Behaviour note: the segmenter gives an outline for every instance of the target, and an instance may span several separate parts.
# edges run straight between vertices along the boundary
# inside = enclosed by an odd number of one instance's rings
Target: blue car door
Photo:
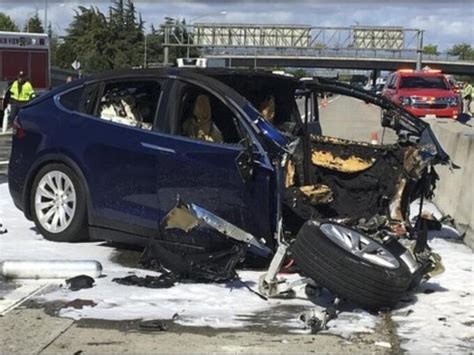
[[[157,134],[153,124],[158,114],[163,82],[150,78],[137,80],[118,80],[102,83],[94,111],[89,115],[75,113],[65,122],[66,132],[64,139],[74,140],[74,150],[70,154],[81,166],[88,183],[92,211],[90,223],[95,227],[100,227],[128,233],[138,236],[156,236],[159,220],[157,185],[157,161],[160,152],[148,148],[147,144],[154,141]]]
[[[273,170],[263,149],[254,147],[255,153],[252,159],[252,175],[246,177],[239,164],[248,150],[243,141],[251,139],[241,116],[232,109],[228,107],[229,103],[199,87],[174,80],[172,96],[174,100],[168,100],[170,106],[167,117],[168,134],[162,134],[155,147],[150,147],[160,152],[158,160],[157,173],[158,191],[161,215],[163,216],[175,205],[178,198],[187,203],[193,203],[208,210],[259,238],[271,239],[274,226],[274,206]],[[211,103],[212,120],[223,136],[223,142],[208,141],[184,136],[183,123],[192,116],[193,106],[198,95],[207,95]]]

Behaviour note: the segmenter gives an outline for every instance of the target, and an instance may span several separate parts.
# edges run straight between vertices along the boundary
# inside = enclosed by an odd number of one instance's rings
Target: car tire
[[[40,169],[33,182],[30,197],[30,206],[34,223],[45,239],[58,242],[77,242],[89,240],[88,230],[86,197],[85,190],[79,179],[73,170],[64,164],[50,164]]]
[[[392,253],[387,246],[381,244],[351,228],[335,223],[324,223],[319,226],[313,222],[309,221],[304,224],[290,248],[291,253],[297,264],[305,275],[313,279],[321,286],[325,287],[335,295],[362,307],[372,311],[394,307],[410,286],[413,276],[404,262],[397,256],[397,252]],[[334,237],[334,225],[337,230],[342,230],[348,233],[355,233],[366,243],[373,243],[374,248],[382,248],[389,262],[377,255],[378,249],[374,254],[368,253],[363,257],[358,255],[348,247],[341,246],[339,237]],[[397,243],[399,253],[401,245]],[[373,258],[375,254],[375,261],[366,258]]]

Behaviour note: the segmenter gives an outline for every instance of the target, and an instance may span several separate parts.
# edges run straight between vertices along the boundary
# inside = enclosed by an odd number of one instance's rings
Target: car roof
[[[104,80],[129,77],[162,76],[195,77],[196,74],[203,76],[215,77],[230,76],[243,76],[250,77],[271,78],[289,82],[298,82],[298,80],[292,77],[272,73],[272,72],[261,70],[227,68],[195,68],[161,67],[163,68],[139,69],[132,69],[116,70],[94,75],[88,76],[86,81]]]
[[[196,80],[207,86],[216,88],[223,93],[233,96],[236,101],[240,104],[247,100],[230,86],[219,78],[239,77],[269,79],[270,78],[286,86],[293,86],[295,87],[299,85],[299,81],[295,78],[272,73],[267,71],[260,70],[225,68],[189,68],[167,67],[160,68],[140,69],[126,69],[110,71],[103,73],[91,75],[71,82],[61,86],[49,92],[44,98],[49,97],[85,84],[100,81],[127,79],[135,78],[158,77],[166,78],[171,77]]]

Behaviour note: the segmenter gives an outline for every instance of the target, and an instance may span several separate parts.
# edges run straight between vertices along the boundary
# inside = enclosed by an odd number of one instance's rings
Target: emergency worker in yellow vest
[[[10,88],[10,101],[11,109],[10,120],[13,121],[22,106],[29,102],[34,95],[34,90],[32,85],[27,79],[23,71],[20,71],[17,80],[13,82]]]

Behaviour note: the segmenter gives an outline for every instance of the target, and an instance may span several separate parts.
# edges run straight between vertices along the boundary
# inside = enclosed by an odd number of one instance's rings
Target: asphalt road
[[[394,132],[388,129],[384,131],[380,123],[380,109],[378,107],[350,97],[337,95],[327,99],[327,103],[323,104],[322,100],[319,101],[319,108],[321,127],[323,135],[359,141],[370,142],[372,137],[372,133],[377,133],[378,143],[390,144],[395,142],[397,137]],[[299,102],[300,113],[304,114],[303,103]]]
[[[184,328],[171,325],[168,332],[145,332],[138,329],[136,322],[77,321],[57,317],[46,309],[37,309],[33,303],[13,310],[0,319],[0,353],[62,353],[185,352],[280,352],[284,353],[297,352],[326,352],[389,353],[397,351],[399,344],[389,316],[380,326],[376,333],[360,335],[350,341],[331,335],[320,334],[314,335],[289,334],[262,329],[232,330],[222,330],[218,331],[208,328]],[[370,140],[372,131],[381,133],[378,109],[359,101],[342,97],[333,97],[326,107],[320,107],[323,134],[350,139]],[[10,136],[1,135],[0,140],[0,159],[2,163],[8,160],[11,140]],[[0,182],[5,181],[6,165],[2,164],[0,168]],[[376,343],[389,344],[389,348],[377,346]]]

